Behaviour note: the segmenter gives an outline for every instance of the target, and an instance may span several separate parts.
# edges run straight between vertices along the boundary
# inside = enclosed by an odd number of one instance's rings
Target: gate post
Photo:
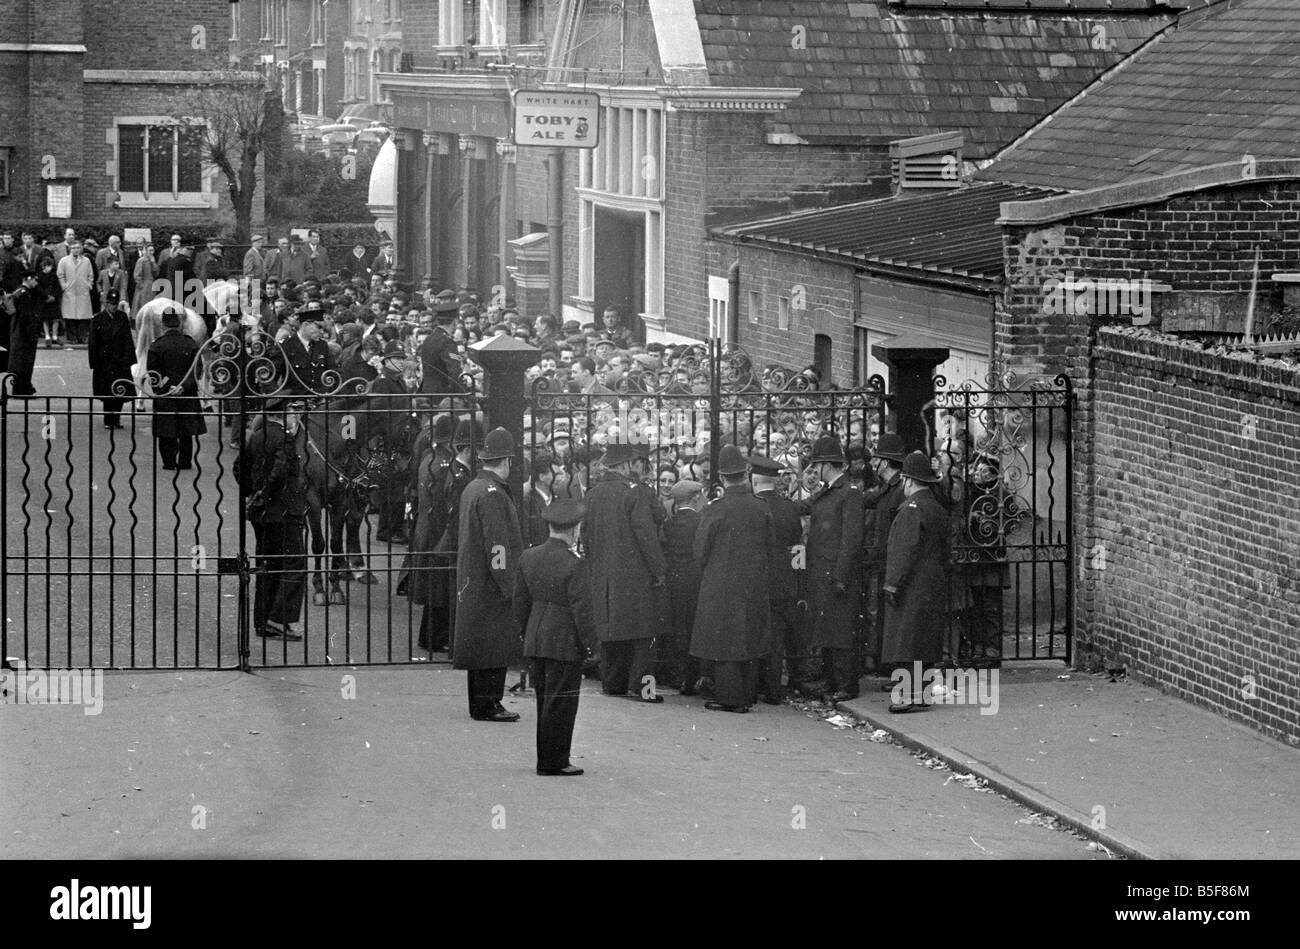
[[[515,438],[516,452],[508,484],[516,505],[522,504],[522,489],[525,478],[523,459],[523,421],[525,405],[525,371],[540,360],[541,350],[508,334],[485,340],[468,347],[472,360],[482,366],[485,371],[484,387],[489,429],[503,427]]]
[[[935,368],[949,359],[949,349],[933,339],[915,335],[903,335],[872,346],[873,355],[889,366],[888,403],[894,415],[896,432],[902,439],[906,450],[923,450],[929,457],[932,453],[934,383],[933,378]]]

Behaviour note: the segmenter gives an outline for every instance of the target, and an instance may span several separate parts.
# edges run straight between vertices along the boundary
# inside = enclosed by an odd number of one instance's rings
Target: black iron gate
[[[1072,395],[1068,378],[1022,385],[1010,374],[980,386],[965,384],[952,388],[937,376],[930,415],[933,455],[943,478],[938,491],[950,513],[952,533],[944,662],[974,667],[1006,660],[1070,658],[1073,611],[1073,577],[1069,567],[1073,523],[1070,470]],[[807,462],[817,436],[829,433],[840,438],[850,463],[849,476],[871,487],[870,451],[880,433],[893,428],[884,381],[876,376],[865,389],[821,389],[814,375],[777,366],[757,367],[745,352],[716,342],[693,347],[671,367],[651,367],[622,376],[614,388],[597,381],[581,392],[553,391],[544,379],[533,385],[530,401],[530,470],[525,476],[526,542],[537,543],[547,536],[536,499],[581,492],[591,482],[603,447],[618,440],[645,445],[652,461],[649,475],[670,511],[666,493],[677,479],[689,478],[720,491],[714,472],[721,445],[734,443],[745,452],[765,454],[784,464],[784,494],[798,501],[815,492]],[[864,671],[877,670],[883,609],[880,561],[869,556],[859,643]]]
[[[4,615],[3,657],[35,667],[206,669],[412,662],[433,658],[419,643],[423,605],[412,602],[404,583],[413,557],[443,574],[454,570],[454,560],[411,548],[408,485],[417,438],[429,440],[437,414],[451,422],[481,413],[481,399],[468,376],[462,392],[417,395],[365,393],[365,381],[330,372],[310,381],[298,378],[277,341],[251,330],[243,341],[231,332],[205,342],[181,381],[150,374],[113,384],[123,403],[118,427],[107,427],[101,395],[15,396],[9,375],[0,388],[0,549],[0,613]],[[269,557],[254,542],[258,486],[238,474],[278,413],[262,414],[296,395],[310,405],[302,419],[312,509],[300,534],[308,559]],[[289,635],[260,635],[256,622],[258,586],[283,579],[306,586],[300,619]],[[191,464],[164,468],[157,444],[159,409],[177,408],[202,423]]]

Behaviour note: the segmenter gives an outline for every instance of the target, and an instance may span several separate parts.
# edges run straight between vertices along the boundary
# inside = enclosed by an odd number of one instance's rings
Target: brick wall
[[[225,68],[228,62],[231,18],[229,0],[187,0],[182,4],[133,0],[96,0],[86,4],[84,26],[87,49],[85,69],[189,70]]]
[[[1300,742],[1300,501],[1294,473],[1300,469],[1300,368],[1277,361],[1227,357],[1203,351],[1200,344],[1133,327],[1101,329],[1095,350],[1093,504],[1082,529],[1089,555],[1084,574],[1093,599],[1092,649],[1108,662],[1194,702],[1293,742]]]
[[[740,300],[737,342],[759,365],[774,363],[798,369],[813,364],[815,334],[829,335],[832,346],[832,381],[845,387],[854,383],[854,292],[855,272],[852,267],[820,260],[807,255],[709,240],[702,262],[705,273],[725,278],[732,261],[740,261]],[[789,329],[780,329],[778,316],[779,296],[793,298],[795,285],[804,287],[805,309],[791,310]],[[757,311],[751,308],[750,290],[760,293]],[[703,338],[707,330],[707,308],[697,334]],[[707,307],[707,278],[705,297]]]
[[[1223,186],[1159,200],[1120,211],[1086,214],[1042,225],[1003,228],[1009,283],[995,313],[995,364],[1021,379],[1067,373],[1075,384],[1073,485],[1077,501],[1075,554],[1087,581],[1093,541],[1087,529],[1107,501],[1098,488],[1108,448],[1094,439],[1104,421],[1094,387],[1094,363],[1100,330],[1107,324],[1129,325],[1132,319],[1044,313],[1045,282],[1073,271],[1076,278],[1145,279],[1170,285],[1182,297],[1209,301],[1211,307],[1240,310],[1250,285],[1256,245],[1261,249],[1261,290],[1257,308],[1262,319],[1278,304],[1269,277],[1274,272],[1300,270],[1300,248],[1293,233],[1300,200],[1300,182],[1282,181]],[[1075,664],[1095,668],[1106,658],[1106,628],[1114,602],[1102,599],[1103,586],[1094,581],[1078,583],[1075,610]],[[1230,574],[1220,578],[1225,589],[1239,581]],[[1153,665],[1163,661],[1164,652],[1156,650],[1148,661]],[[1161,305],[1157,302],[1154,328],[1159,328]],[[1202,497],[1190,509],[1202,508]],[[1252,530],[1243,522],[1236,529]]]

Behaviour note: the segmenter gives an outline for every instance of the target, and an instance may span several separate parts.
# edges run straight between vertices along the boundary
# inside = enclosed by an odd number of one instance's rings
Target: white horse
[[[168,298],[157,297],[141,306],[136,317],[136,362],[133,368],[133,377],[138,387],[142,387],[147,369],[147,353],[152,343],[166,331],[162,321],[162,312],[172,306],[182,312],[181,330],[201,346],[208,338],[205,322],[197,313]]]

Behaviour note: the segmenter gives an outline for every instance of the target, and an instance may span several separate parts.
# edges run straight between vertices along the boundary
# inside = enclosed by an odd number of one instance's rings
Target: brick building
[[[0,0],[0,184],[0,218],[55,233],[64,221],[210,229],[232,219],[221,175],[202,161],[191,130],[180,119],[194,116],[196,91],[242,81],[229,70],[227,48],[234,18],[229,0],[192,0],[179,17],[173,4],[150,2],[91,2],[87,0]]]
[[[634,316],[646,339],[698,338],[727,332],[723,301],[714,296],[734,259],[716,246],[701,254],[711,228],[799,207],[889,195],[892,145],[901,139],[947,132],[961,137],[961,151],[948,153],[963,175],[986,161],[1167,25],[1180,1],[1030,3],[992,12],[986,3],[826,2],[789,3],[770,0],[558,0],[554,2],[407,0],[403,28],[413,73],[381,76],[378,84],[392,99],[400,135],[399,200],[399,253],[413,275],[432,271],[445,283],[504,287],[532,311],[545,304],[550,254],[563,259],[563,316],[586,322],[611,304]],[[543,86],[598,92],[602,109],[599,147],[565,152],[560,208],[551,208],[547,149],[509,145],[509,92]],[[830,359],[838,373],[854,373],[852,305],[840,300]],[[740,320],[738,343],[789,342],[775,331],[779,294],[763,294],[762,337]],[[812,333],[797,353],[788,345],[756,356],[813,362]],[[926,156],[918,155],[911,165],[916,178],[925,177]],[[465,10],[478,11],[479,24],[466,24]],[[520,69],[485,68],[488,60]],[[457,113],[456,101],[475,107]]]
[[[1073,435],[1076,514],[1075,550],[1081,582],[1076,608],[1078,659],[1084,666],[1118,666],[1194,701],[1294,741],[1300,740],[1296,619],[1300,598],[1300,496],[1295,485],[1300,336],[1294,336],[1300,261],[1300,115],[1294,106],[1295,63],[1300,55],[1300,10],[1285,0],[1237,0],[1190,13],[1111,78],[1087,91],[979,174],[982,179],[1064,189],[1054,196],[1002,205],[1006,283],[996,309],[998,362],[1022,379],[1067,372],[1079,395]]]

